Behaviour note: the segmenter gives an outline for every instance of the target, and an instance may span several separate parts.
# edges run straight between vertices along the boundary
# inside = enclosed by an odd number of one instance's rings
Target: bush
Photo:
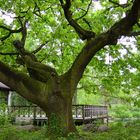
[[[6,125],[9,124],[10,120],[8,113],[7,106],[5,104],[1,104],[0,107],[0,126]]]
[[[133,122],[128,122],[127,124],[122,122],[118,122],[112,123],[110,125],[110,129],[106,132],[93,132],[95,133],[81,131],[81,130],[79,131],[81,136],[83,136],[84,140],[139,140],[140,136],[139,129],[140,131],[140,121],[131,121]]]
[[[42,133],[41,131],[31,132],[30,132],[23,130],[15,129],[17,128],[11,125],[8,125],[4,127],[0,130],[0,140],[50,140],[46,138],[45,137]]]
[[[133,106],[125,105],[121,105],[123,104],[119,105],[113,106],[110,112],[110,116],[112,116],[114,118],[120,118],[121,120],[125,120],[127,118],[140,118],[140,109]]]
[[[48,137],[52,140],[77,140],[77,137],[75,133],[69,133],[69,134],[66,139],[66,137],[60,137],[64,135],[64,130],[60,127],[61,119],[56,116],[57,115],[53,114],[51,116],[51,121],[48,123],[50,123],[49,126],[50,124],[49,128],[48,125],[45,125],[42,129],[42,134],[47,137]]]

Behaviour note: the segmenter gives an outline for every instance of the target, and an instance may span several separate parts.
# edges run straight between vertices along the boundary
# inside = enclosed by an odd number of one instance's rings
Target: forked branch
[[[16,33],[20,33],[22,30],[22,28],[17,29],[13,30],[5,26],[0,25],[0,28],[4,30],[8,31],[7,35],[3,36],[4,37],[0,37],[0,41],[4,41],[5,40],[11,36],[11,34]]]
[[[76,19],[75,21],[72,17],[72,13],[70,9],[71,7],[71,0],[66,0],[64,5],[64,1],[63,0],[59,0],[63,9],[65,17],[69,23],[75,30],[79,36],[82,40],[90,39],[95,37],[95,33],[94,32],[83,29],[76,21]]]
[[[77,21],[87,15],[88,12],[92,3],[92,0],[90,0],[90,2],[87,7],[87,9],[83,15],[76,19],[76,21]]]

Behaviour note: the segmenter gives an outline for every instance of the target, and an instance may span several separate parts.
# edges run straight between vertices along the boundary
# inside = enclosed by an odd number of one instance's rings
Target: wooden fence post
[[[82,105],[82,112],[83,124],[85,121],[85,107],[86,106]]]
[[[36,106],[33,106],[33,125],[35,125],[36,117]]]

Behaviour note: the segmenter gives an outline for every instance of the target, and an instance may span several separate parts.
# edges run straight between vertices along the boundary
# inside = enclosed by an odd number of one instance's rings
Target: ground
[[[80,137],[77,137],[73,134],[69,134],[68,138],[56,138],[59,140],[140,140],[140,119],[139,121],[123,122],[114,122],[109,124],[109,129],[108,131],[102,132],[97,131],[95,132],[83,131],[83,126],[77,126],[77,128],[79,132]],[[9,126],[5,126],[1,127],[0,132],[0,140],[49,140],[47,137],[46,127],[41,128],[40,130],[34,131],[28,131],[14,127],[15,126],[7,125]]]

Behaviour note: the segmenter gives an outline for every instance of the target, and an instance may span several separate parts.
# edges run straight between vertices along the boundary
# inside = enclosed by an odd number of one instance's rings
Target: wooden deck
[[[85,123],[89,123],[95,120],[100,119],[108,124],[108,111],[107,106],[89,105],[73,105],[72,111],[73,115],[73,117],[75,124],[79,125]],[[46,123],[47,121],[47,117],[45,113],[42,109],[37,106],[12,106],[8,108],[9,112],[15,114],[16,118],[23,120],[28,119],[32,120],[35,125],[41,125]]]

